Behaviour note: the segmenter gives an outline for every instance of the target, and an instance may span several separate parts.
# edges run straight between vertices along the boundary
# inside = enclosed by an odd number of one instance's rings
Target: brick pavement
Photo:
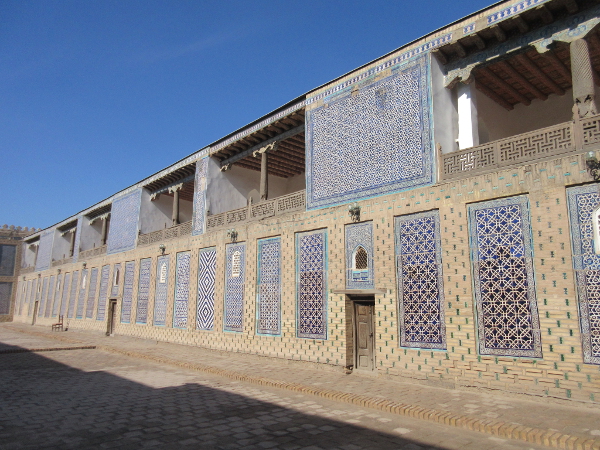
[[[75,330],[64,333],[52,333],[45,327],[35,327],[19,324],[0,325],[0,334],[18,331],[29,339],[51,339],[74,345],[95,345],[104,350],[228,377],[266,386],[277,387],[343,402],[357,404],[401,415],[422,418],[427,420],[485,432],[503,437],[510,437],[560,448],[600,448],[600,407],[596,404],[574,403],[542,398],[524,398],[501,393],[447,389],[359,374],[347,375],[331,366],[320,366],[243,354],[219,352],[196,347],[144,340],[123,336],[107,338],[96,332]],[[31,345],[39,345],[33,341]]]

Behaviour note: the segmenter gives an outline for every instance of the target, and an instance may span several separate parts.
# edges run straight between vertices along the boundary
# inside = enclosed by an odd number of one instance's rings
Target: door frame
[[[350,310],[351,322],[351,332],[349,338],[350,342],[346,342],[351,346],[350,358],[348,358],[351,362],[353,369],[363,372],[374,372],[376,367],[375,322],[375,295],[348,295],[348,306]],[[371,369],[360,369],[357,363],[358,359],[358,321],[357,306],[360,304],[368,304],[371,308],[371,330],[369,342],[371,358]]]
[[[107,325],[106,336],[114,336],[115,321],[117,305],[117,298],[110,298],[108,306]]]
[[[39,307],[39,302],[37,299],[34,303],[33,312],[32,322],[31,325],[35,325],[37,318],[38,311]]]

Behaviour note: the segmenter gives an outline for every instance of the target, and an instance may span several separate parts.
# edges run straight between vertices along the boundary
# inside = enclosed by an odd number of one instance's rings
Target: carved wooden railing
[[[35,267],[34,266],[30,266],[28,267],[22,268],[19,270],[19,274],[22,275],[30,273],[34,271],[35,269]]]
[[[226,227],[249,221],[257,220],[268,217],[286,214],[291,212],[305,209],[305,192],[304,190],[245,207],[213,215],[207,216],[206,221],[206,229],[210,230],[222,227]]]
[[[145,234],[139,235],[138,240],[138,246],[143,246],[161,242],[165,240],[173,239],[178,237],[187,236],[191,235],[192,225],[192,220],[184,223],[168,228]]]
[[[51,266],[54,267],[69,263],[71,263],[73,260],[72,256],[67,258],[65,258],[58,260],[52,261],[52,262]]]
[[[588,118],[560,124],[454,152],[440,155],[441,171],[441,180],[453,179],[485,172],[500,168],[533,161],[574,151],[582,151],[600,142],[600,114]]]
[[[79,253],[79,260],[82,260],[91,258],[99,256],[106,254],[107,247],[108,246],[104,245],[102,246],[83,251]]]

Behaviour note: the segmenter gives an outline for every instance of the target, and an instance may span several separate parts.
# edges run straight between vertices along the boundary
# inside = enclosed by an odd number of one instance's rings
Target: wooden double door
[[[375,340],[374,317],[374,298],[365,297],[367,298],[353,299],[354,315],[354,366],[356,370],[373,371],[375,367]]]

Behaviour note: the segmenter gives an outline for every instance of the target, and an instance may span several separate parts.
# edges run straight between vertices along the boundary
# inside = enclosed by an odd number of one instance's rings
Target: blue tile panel
[[[46,302],[44,317],[49,318],[51,313],[53,303],[54,295],[55,276],[51,276],[49,280],[48,292]]]
[[[399,326],[400,346],[429,349],[446,349],[446,337],[444,313],[444,297],[439,218],[438,210],[403,216],[395,217],[395,249],[398,290]]]
[[[40,271],[50,269],[52,250],[53,243],[55,232],[55,228],[44,230],[40,236],[39,245],[35,267],[35,271]]]
[[[110,265],[104,265],[101,270],[100,283],[100,288],[98,302],[96,320],[103,321],[105,320],[107,298],[108,296],[108,291],[110,271]]]
[[[257,292],[257,333],[268,335],[281,335],[281,237],[270,238],[258,240],[258,269]]]
[[[427,56],[422,56],[403,65],[395,67],[391,75],[378,81],[366,80],[363,84],[339,93],[323,106],[307,111],[307,174],[307,208],[313,209],[430,184],[434,179],[434,163],[430,121],[429,65]]]
[[[32,309],[36,300],[37,294],[37,279],[34,279],[31,291],[31,292],[28,311],[27,315],[30,316],[32,315]]]
[[[123,275],[121,272],[121,264],[119,263],[114,265],[113,274],[111,285],[111,297],[117,297],[119,294],[119,289],[123,279]]]
[[[468,207],[471,256],[473,264],[473,270],[478,332],[479,354],[524,357],[542,357],[539,320],[535,290],[530,216],[527,196],[517,196],[508,198],[473,204]]]
[[[98,268],[92,268],[90,274],[88,294],[85,317],[90,319],[93,318],[96,292],[98,276]]]
[[[205,222],[205,204],[206,194],[208,158],[204,158],[196,162],[195,184],[194,195],[193,212],[192,235],[199,235],[204,232]]]
[[[77,218],[77,226],[75,234],[74,245],[74,249],[73,262],[77,262],[79,254],[80,248],[81,235],[82,233],[83,219],[81,215],[80,214]]]
[[[56,280],[55,292],[54,297],[51,314],[51,317],[56,317],[59,312],[61,295],[63,286],[62,282],[63,274],[58,274]]]
[[[147,323],[148,311],[149,292],[150,284],[151,258],[146,258],[141,260],[140,261],[140,268],[138,284],[137,310],[136,315],[136,323],[145,324]]]
[[[16,245],[4,245],[0,244],[0,276],[13,276],[16,260],[16,252],[17,248]]]
[[[173,328],[187,328],[189,294],[190,276],[190,263],[191,253],[189,252],[179,252],[176,256],[176,279],[173,322]]]
[[[76,318],[79,319],[83,318],[84,309],[85,303],[85,297],[86,289],[89,283],[88,274],[88,270],[84,269],[81,273],[81,282],[78,299],[76,313]]]
[[[166,315],[168,296],[169,269],[170,267],[170,255],[166,255],[158,257],[157,267],[155,295],[154,308],[154,325],[159,326],[166,326]]]
[[[66,315],[67,311],[68,300],[70,291],[71,273],[67,273],[64,278],[64,282],[62,292],[61,303],[59,311],[59,315]]]
[[[197,307],[196,328],[200,330],[212,330],[214,326],[215,285],[216,263],[216,248],[209,248],[201,249],[199,253],[198,280]]]
[[[69,299],[67,315],[68,318],[73,318],[74,315],[75,305],[77,298],[77,292],[79,277],[79,271],[75,271],[72,275],[72,279],[71,283]]]
[[[297,337],[302,338],[327,339],[327,230],[319,230],[296,234],[297,281]]]
[[[44,277],[46,278],[43,278],[42,290],[38,308],[38,317],[42,317],[44,313],[44,307],[45,307],[48,290],[48,277]]]
[[[571,228],[571,235],[573,254],[573,264],[575,269],[581,333],[584,358],[584,362],[591,364],[600,364],[600,256],[594,252],[593,231],[592,219],[594,214],[598,214],[597,210],[600,206],[599,185],[595,184],[567,189],[567,195]]]
[[[113,200],[111,210],[111,218],[107,242],[107,254],[111,254],[126,251],[135,248],[137,242],[138,232],[138,224],[141,200],[141,189],[137,189],[131,192]]]
[[[535,6],[537,6],[548,1],[549,0],[524,0],[504,9],[496,13],[487,16],[487,24],[490,25],[496,22],[509,18]]]
[[[226,245],[226,272],[225,276],[226,282],[224,309],[224,331],[230,331],[239,332],[243,331],[244,294],[245,280],[245,243],[236,243]]]
[[[374,288],[373,243],[372,226],[372,222],[363,222],[365,223],[350,224],[346,225],[345,230],[346,264],[346,289],[369,289]],[[363,248],[367,255],[367,269],[357,269],[355,262],[355,255],[360,246]]]
[[[0,282],[0,315],[6,315],[10,314],[10,301],[12,293],[12,288],[13,282]]]
[[[125,263],[125,271],[123,279],[124,288],[123,293],[122,302],[121,319],[121,323],[130,323],[131,319],[131,312],[133,296],[134,283],[135,261],[130,261]]]

